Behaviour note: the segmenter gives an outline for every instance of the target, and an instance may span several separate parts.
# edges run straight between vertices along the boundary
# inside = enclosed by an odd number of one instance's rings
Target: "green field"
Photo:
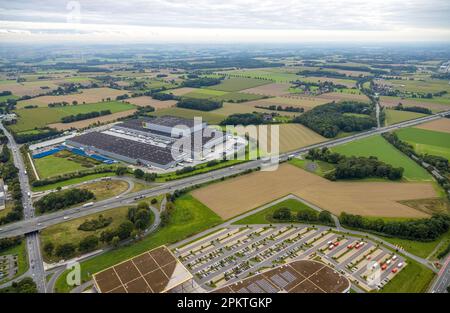
[[[277,209],[282,208],[289,208],[291,212],[292,216],[296,216],[297,213],[303,211],[307,211],[316,213],[317,211],[313,209],[307,205],[295,199],[287,199],[283,201],[254,214],[246,217],[233,223],[234,224],[241,224],[245,225],[252,224],[262,224],[277,223],[278,221],[272,218],[273,214]],[[307,222],[310,224],[312,222]]]
[[[430,79],[424,80],[387,80],[386,83],[391,84],[397,89],[401,91],[412,92],[430,93],[434,93],[442,91],[446,91],[450,93],[450,86],[448,80]]]
[[[239,70],[235,70],[223,72],[223,73],[228,75],[232,77],[238,77],[251,78],[263,80],[269,80],[273,82],[282,83],[287,83],[298,80],[299,76],[293,73],[291,73],[279,68],[273,68],[273,69]]]
[[[14,275],[13,279],[23,274],[27,271],[29,267],[27,258],[26,241],[24,237],[20,245],[18,245],[0,252],[0,256],[5,255],[16,255],[18,256],[17,260],[18,264],[18,272]],[[7,279],[2,279],[4,280],[0,280],[0,284],[4,283],[8,281]]]
[[[218,90],[206,89],[199,88],[194,91],[188,93],[183,96],[183,97],[190,98],[204,99],[208,99],[227,94],[227,92]]]
[[[323,177],[328,173],[334,170],[335,167],[332,164],[318,160],[313,161],[304,159],[305,160],[297,159],[299,158],[294,158],[289,161],[290,165],[291,164],[307,171]]]
[[[69,179],[56,183],[43,186],[36,187],[32,187],[32,190],[36,192],[55,189],[59,187],[70,186],[68,185],[78,184],[86,181],[105,177],[113,176],[116,174],[113,172],[105,172],[107,173],[103,173],[93,174],[81,177]]]
[[[106,101],[97,103],[65,106],[56,108],[42,107],[30,109],[18,109],[14,111],[19,115],[18,123],[10,126],[13,131],[19,132],[44,127],[48,124],[60,122],[63,117],[71,115],[75,115],[81,113],[88,113],[96,111],[109,110],[113,113],[129,110],[134,108],[134,105],[118,101]]]
[[[10,99],[14,99],[15,100],[19,99],[19,97],[14,95],[9,95],[5,96],[0,96],[0,103],[4,102]]]
[[[197,233],[208,229],[222,222],[220,217],[204,205],[190,195],[186,194],[177,199],[174,204],[173,212],[171,213],[168,225],[161,228],[155,233],[148,236],[132,244],[121,247],[92,258],[81,263],[82,277],[83,282],[89,280],[91,275],[113,265],[161,245],[177,242]],[[66,282],[67,272],[58,278],[56,285],[56,292],[67,292],[71,289]]]
[[[420,257],[425,258],[429,257],[441,242],[446,242],[450,240],[450,230],[448,232],[442,235],[436,240],[426,242],[403,239],[381,236],[377,234],[377,236],[388,242],[392,243],[392,244],[401,246],[405,250],[411,253]]]
[[[416,262],[408,258],[406,267],[397,274],[394,279],[390,281],[382,288],[380,292],[385,293],[422,293],[426,292],[435,274],[434,275],[433,271],[423,265]]]
[[[248,78],[237,77],[235,78],[224,79],[220,84],[208,87],[206,88],[211,89],[225,91],[230,92],[234,91],[238,91],[255,87],[263,85],[270,83],[270,81],[258,79]]]
[[[420,154],[429,154],[434,155],[441,156],[450,160],[450,133],[439,132],[428,130],[416,128],[407,128],[396,131],[396,133],[401,140],[405,141],[413,146],[415,151]]]
[[[409,181],[432,181],[432,177],[427,171],[387,142],[386,140],[379,135],[376,135],[332,148],[333,151],[342,154],[349,156],[362,156],[366,157],[375,156],[380,160],[395,167],[404,167],[404,172],[403,177]]]
[[[388,126],[399,123],[404,121],[411,120],[426,116],[428,115],[414,112],[402,111],[398,110],[386,109],[385,112],[386,119],[385,122],[386,126]]]
[[[169,115],[191,119],[195,117],[202,117],[204,121],[210,124],[218,124],[226,118],[226,116],[214,113],[210,112],[180,108],[176,107],[171,107],[173,108],[161,109],[156,111],[149,114],[149,115],[154,116],[158,116]]]
[[[56,154],[47,156],[42,158],[34,159],[34,163],[37,171],[41,179],[65,174],[80,171],[85,169],[94,167],[94,166],[99,164],[99,162],[92,159],[87,158],[83,157],[65,151]]]

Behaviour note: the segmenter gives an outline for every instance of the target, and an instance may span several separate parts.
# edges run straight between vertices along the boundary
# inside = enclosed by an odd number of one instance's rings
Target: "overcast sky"
[[[0,42],[49,42],[68,41],[117,43],[122,42],[198,42],[206,43],[247,42],[286,42],[339,41],[350,42],[435,41],[450,41],[450,0],[273,0],[106,0],[102,1],[92,0],[81,1],[47,0],[26,1],[22,0],[0,0]]]

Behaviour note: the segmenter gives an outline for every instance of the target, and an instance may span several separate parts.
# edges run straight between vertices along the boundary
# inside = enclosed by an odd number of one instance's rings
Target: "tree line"
[[[330,138],[336,137],[341,132],[350,132],[366,130],[377,126],[376,116],[372,105],[365,103],[350,101],[337,103],[334,102],[318,106],[307,112],[293,119],[294,122],[303,124],[304,125],[325,137]],[[351,113],[360,114],[364,116],[351,115],[347,115],[344,113]]]
[[[46,195],[34,203],[37,210],[41,213],[52,212],[60,210],[76,204],[78,204],[95,198],[95,194],[86,189],[81,189],[76,188],[63,191],[53,192]]]
[[[301,222],[325,224],[326,225],[335,226],[333,219],[330,212],[324,210],[324,211],[317,212],[313,210],[302,210],[298,211],[296,215],[293,214],[291,210],[287,207],[282,207],[275,210],[272,215],[273,219],[280,222],[294,222],[298,221]]]
[[[69,123],[82,120],[99,117],[99,116],[103,116],[112,114],[111,110],[107,109],[109,110],[96,111],[87,113],[79,113],[75,115],[71,115],[67,116],[61,118],[61,122],[64,123]]]
[[[223,105],[223,103],[219,101],[215,101],[207,99],[206,99],[205,99],[183,98],[177,102],[176,106],[180,108],[184,108],[189,109],[204,111],[210,111],[221,108]]]
[[[432,114],[432,111],[429,109],[424,107],[416,106],[404,107],[401,102],[398,105],[393,107],[394,110],[404,111],[420,113],[425,114]]]
[[[441,235],[448,231],[450,226],[450,216],[442,214],[435,214],[430,218],[402,221],[386,221],[380,218],[376,219],[363,217],[359,215],[354,215],[343,212],[339,215],[339,219],[342,225],[358,229],[373,231],[378,233],[411,240],[426,241],[431,241],[436,239]]]
[[[312,160],[319,160],[336,165],[334,171],[330,172],[325,175],[325,178],[332,180],[347,179],[361,179],[371,177],[375,177],[386,178],[390,180],[398,180],[402,178],[404,170],[401,166],[397,168],[378,160],[376,156],[366,157],[356,157],[354,156],[348,157],[335,152],[331,152],[328,148],[325,147],[321,149],[312,149],[308,151],[306,158]]]

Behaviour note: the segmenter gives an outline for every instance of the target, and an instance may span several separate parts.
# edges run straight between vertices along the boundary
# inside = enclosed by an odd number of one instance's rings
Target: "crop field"
[[[432,181],[431,175],[423,168],[390,144],[383,138],[379,135],[366,138],[332,148],[333,151],[349,156],[362,156],[366,157],[375,156],[380,160],[395,167],[404,167],[404,172],[403,177],[409,181]]]
[[[0,84],[0,91],[11,91],[13,95],[22,96],[28,95],[30,96],[34,96],[45,93],[58,88],[57,82],[51,81],[44,81],[28,82],[18,83],[14,81],[9,81],[4,83]]]
[[[163,109],[151,113],[148,115],[155,116],[172,115],[174,116],[181,117],[189,119],[193,119],[195,117],[202,117],[204,121],[208,122],[210,124],[218,124],[225,119],[225,116],[223,115],[210,112],[195,110],[194,110],[175,107],[171,108]]]
[[[386,109],[385,111],[386,119],[385,121],[387,126],[399,123],[405,121],[415,119],[426,116],[428,115],[420,113],[404,111],[390,109]]]
[[[450,93],[450,86],[448,80],[430,79],[425,80],[384,80],[381,82],[385,84],[392,85],[396,89],[402,91],[411,92],[434,93],[442,91],[446,91]]]
[[[446,111],[450,109],[450,99],[444,98],[423,99],[415,98],[405,98],[386,96],[381,96],[380,101],[381,105],[388,107],[392,107],[398,105],[400,102],[404,106],[410,107],[413,106],[419,106],[423,107],[428,108],[434,112]]]
[[[174,100],[168,100],[164,101],[156,100],[149,96],[140,96],[142,97],[137,97],[126,99],[125,102],[131,103],[131,104],[142,107],[150,105],[151,106],[155,108],[155,110],[172,107],[178,102]]]
[[[0,96],[0,103],[4,102],[10,99],[17,100],[19,97],[15,95],[9,95],[5,96]]]
[[[336,92],[331,92],[329,93],[325,93],[318,96],[322,99],[326,99],[330,101],[334,101],[338,102],[343,101],[353,101],[368,102],[370,101],[367,96],[362,93]]]
[[[11,129],[18,132],[20,131],[29,130],[42,127],[52,123],[56,123],[60,122],[61,118],[65,116],[74,115],[80,113],[86,113],[104,110],[109,110],[114,113],[131,110],[135,108],[133,105],[118,101],[108,101],[96,103],[77,105],[73,105],[62,107],[56,107],[52,108],[46,107],[42,107],[30,109],[19,109],[15,111],[19,116],[17,124],[11,125]]]
[[[279,83],[287,83],[298,80],[299,76],[293,73],[286,71],[282,69],[250,69],[248,70],[235,70],[223,72],[223,73],[231,76],[232,77],[240,77],[253,78],[265,80],[268,80]]]
[[[71,105],[73,101],[77,101],[78,104],[91,103],[95,103],[100,102],[109,98],[112,100],[115,100],[117,96],[122,95],[129,92],[125,91],[108,88],[93,88],[91,89],[82,89],[80,93],[66,95],[56,96],[43,96],[27,100],[19,101],[17,105],[18,109],[25,107],[27,105],[36,105],[40,107],[47,107],[49,103],[67,102]]]
[[[176,96],[183,96],[187,94],[195,91],[199,89],[198,88],[184,87],[180,88],[172,89],[164,91],[164,93],[168,93],[172,94]]]
[[[101,124],[116,121],[117,119],[129,116],[135,113],[137,109],[128,110],[107,115],[95,118],[88,119],[69,123],[56,123],[48,124],[49,127],[59,130],[78,129],[82,129],[94,124],[100,123]]]
[[[424,154],[428,154],[441,156],[450,160],[450,133],[434,131],[416,128],[404,128],[406,129],[401,129],[396,132],[400,139],[407,142],[412,145],[417,153]]]
[[[242,90],[242,92],[252,94],[256,94],[264,96],[272,96],[276,97],[277,96],[288,95],[289,93],[290,84],[282,83],[269,83],[271,84],[267,84],[260,86]]]
[[[259,86],[265,85],[270,83],[270,81],[258,79],[250,78],[235,77],[237,78],[227,78],[223,80],[220,84],[208,87],[206,88],[208,89],[224,91],[229,92],[235,91],[239,91]]]
[[[415,126],[415,128],[423,129],[440,132],[450,133],[450,119],[446,118],[441,118],[443,119],[436,120],[422,124]]]
[[[255,100],[263,98],[265,96],[255,94],[236,92],[227,92],[219,90],[207,89],[193,89],[195,90],[183,95],[183,97],[201,99],[208,99],[218,101],[233,101],[238,102]]]
[[[228,219],[287,195],[293,194],[321,208],[329,211],[337,215],[344,212],[366,216],[389,217],[404,217],[411,218],[428,216],[426,214],[397,202],[401,200],[431,198],[437,196],[432,183],[368,182],[332,182],[290,164],[283,164],[275,171],[262,171],[230,179],[223,182],[212,184],[193,191],[192,195],[206,205],[224,219]]]

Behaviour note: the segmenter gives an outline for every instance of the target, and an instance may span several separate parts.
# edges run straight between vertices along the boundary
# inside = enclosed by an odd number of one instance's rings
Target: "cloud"
[[[16,29],[27,30],[31,32],[27,40],[32,37],[36,40],[47,40],[51,34],[42,29],[38,32],[33,29],[44,21],[60,28],[60,39],[65,30],[73,36],[73,27],[67,28],[63,24],[74,19],[89,27],[77,39],[89,40],[88,33],[96,33],[95,39],[99,41],[101,33],[109,33],[105,28],[115,29],[119,28],[138,31],[158,30],[163,38],[162,31],[171,34],[171,29],[176,29],[186,34],[188,30],[195,39],[203,34],[214,35],[208,39],[219,37],[233,30],[238,39],[243,39],[242,34],[257,34],[258,39],[263,32],[275,37],[266,36],[266,41],[277,40],[281,34],[304,34],[308,37],[334,40],[337,32],[340,38],[351,33],[363,35],[367,41],[376,40],[380,34],[390,35],[386,40],[400,39],[399,34],[408,34],[408,40],[415,40],[409,34],[415,31],[417,40],[448,40],[448,31],[450,27],[450,0],[380,0],[376,1],[346,0],[229,0],[225,1],[209,0],[145,0],[71,1],[51,0],[26,1],[22,0],[8,1],[0,0],[0,28],[5,29],[15,23]],[[128,40],[143,40],[144,34],[133,34]],[[0,40],[12,40],[1,35]],[[148,36],[148,40],[154,40],[155,36]],[[111,33],[121,33],[120,29]],[[241,33],[235,30],[246,31]]]

